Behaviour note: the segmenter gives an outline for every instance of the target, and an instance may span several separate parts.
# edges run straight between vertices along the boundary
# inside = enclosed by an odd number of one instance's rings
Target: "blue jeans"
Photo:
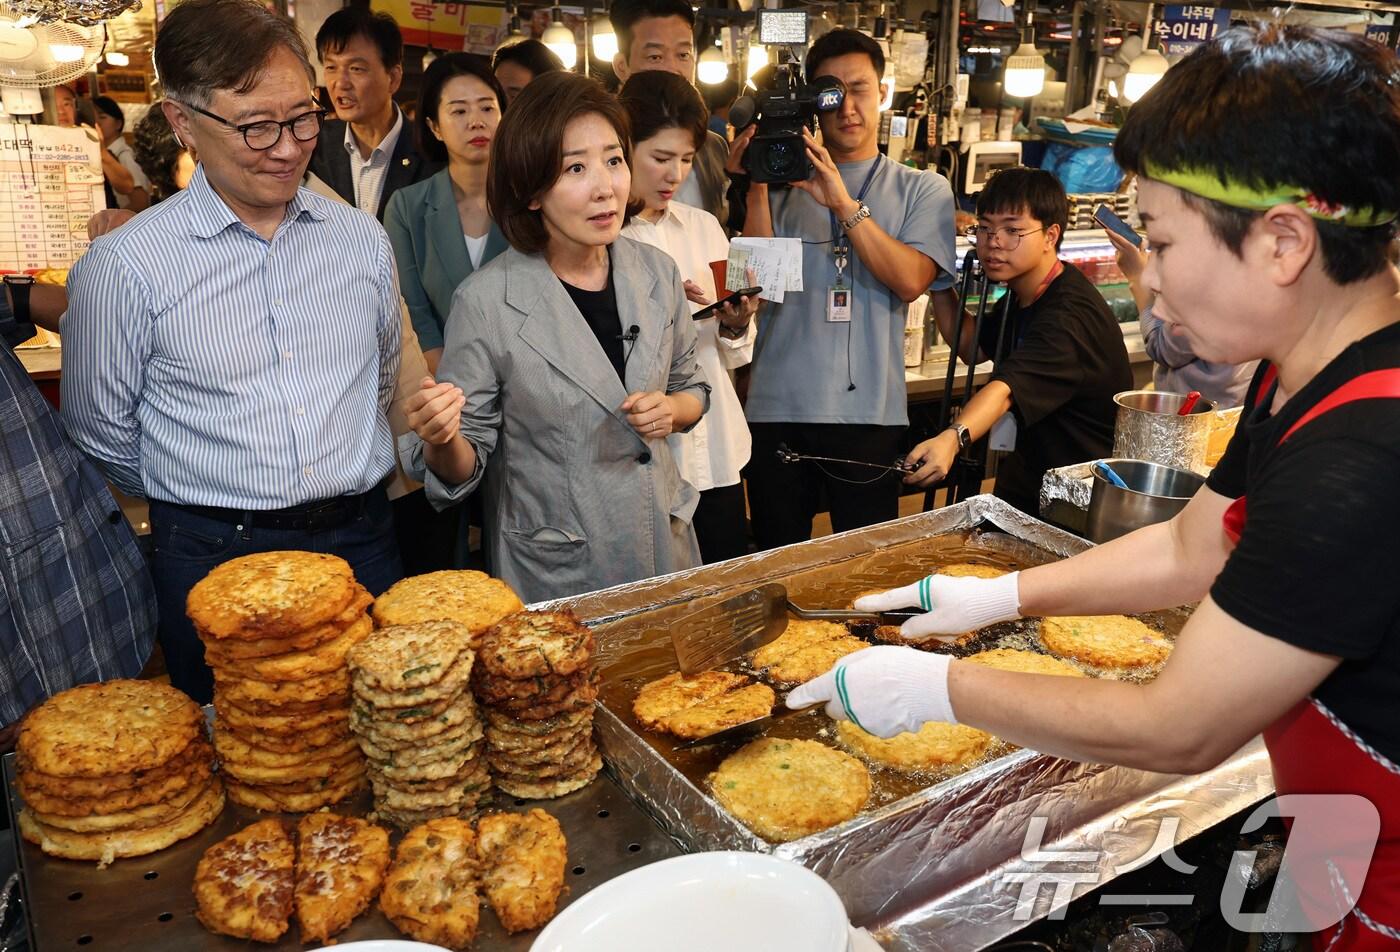
[[[203,645],[185,611],[188,591],[217,565],[240,556],[274,550],[298,550],[334,554],[349,562],[358,581],[376,597],[403,576],[390,505],[381,487],[374,490],[364,512],[341,527],[316,531],[252,528],[240,531],[233,525],[157,501],[150,502],[150,518],[153,547],[152,571],[159,610],[158,636],[172,684],[202,704],[212,701],[213,675],[205,662]]]

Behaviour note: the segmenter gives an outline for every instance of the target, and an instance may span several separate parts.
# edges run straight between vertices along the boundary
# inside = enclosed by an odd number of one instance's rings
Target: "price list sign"
[[[7,123],[0,125],[0,270],[17,271],[69,267],[87,248],[86,226],[89,218],[105,205],[100,159],[100,145],[85,129]]]

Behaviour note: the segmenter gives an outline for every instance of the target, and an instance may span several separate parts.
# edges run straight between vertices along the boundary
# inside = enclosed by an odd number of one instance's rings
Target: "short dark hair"
[[[153,57],[156,71],[168,98],[205,107],[215,91],[228,89],[240,94],[248,92],[262,75],[264,66],[278,49],[289,49],[301,62],[311,83],[316,80],[303,39],[292,21],[271,12],[256,0],[185,0],[173,7],[159,28]]]
[[[852,53],[863,53],[870,58],[877,77],[883,78],[885,67],[885,56],[880,44],[864,33],[849,28],[837,28],[828,32],[816,40],[808,51],[805,63],[805,70],[808,81],[822,75],[820,68],[827,60]]]
[[[546,73],[565,69],[562,60],[551,50],[537,39],[530,38],[498,49],[494,53],[491,66],[493,71],[505,63],[514,63],[530,71],[534,78]]]
[[[632,130],[632,146],[636,145],[669,128],[680,128],[691,134],[697,151],[705,144],[708,127],[708,112],[698,91],[685,79],[673,73],[658,71],[645,71],[633,74],[623,86],[618,95],[619,101],[627,111]]]
[[[684,0],[617,0],[609,10],[609,19],[617,38],[619,52],[625,59],[630,58],[634,25],[642,19],[680,17],[693,29],[695,25],[695,14],[690,4]]]
[[[323,59],[327,52],[334,53],[340,52],[354,37],[362,37],[368,40],[376,47],[383,65],[387,71],[401,65],[403,54],[403,39],[400,29],[392,17],[385,13],[374,13],[365,7],[345,7],[328,16],[316,34],[315,42],[318,58]]]
[[[1061,246],[1068,223],[1068,199],[1063,186],[1053,174],[1045,170],[1016,166],[1004,169],[992,175],[976,197],[976,211],[978,216],[998,214],[1018,214],[1024,212],[1041,223],[1047,231],[1052,225],[1060,226],[1055,249]]]
[[[125,120],[124,112],[116,101],[107,96],[95,96],[92,101],[97,111],[119,121],[119,129],[124,128]]]
[[[487,187],[487,202],[491,217],[514,248],[528,254],[542,252],[549,238],[540,211],[528,208],[556,183],[562,174],[562,147],[566,126],[576,118],[596,113],[606,119],[618,134],[625,160],[630,161],[630,131],[627,113],[597,80],[566,71],[555,71],[532,81],[518,96],[503,116],[493,143],[491,165]]]
[[[181,154],[185,151],[178,142],[159,101],[152,105],[137,123],[133,131],[133,153],[139,166],[150,182],[152,202],[157,202],[169,197],[178,191],[174,176],[176,165]]]
[[[1393,53],[1363,36],[1306,27],[1272,24],[1232,28],[1179,61],[1132,109],[1115,141],[1115,157],[1123,170],[1150,177],[1147,165],[1170,170],[1187,167],[1215,172],[1222,179],[1261,188],[1299,186],[1327,203],[1400,212],[1400,78]],[[1396,226],[1354,227],[1318,220],[1316,224],[1325,274],[1339,285],[1361,280],[1384,271]],[[1204,215],[1213,235],[1238,257],[1245,238],[1262,212],[1237,208],[1182,191],[1183,201]]]
[[[432,63],[424,74],[414,122],[420,153],[434,162],[447,162],[448,156],[445,144],[434,135],[429,125],[429,120],[440,123],[438,114],[443,90],[448,81],[459,76],[472,76],[480,80],[491,90],[497,101],[498,109],[504,111],[506,99],[504,91],[492,72],[489,60],[481,55],[462,52],[453,52],[441,55]]]

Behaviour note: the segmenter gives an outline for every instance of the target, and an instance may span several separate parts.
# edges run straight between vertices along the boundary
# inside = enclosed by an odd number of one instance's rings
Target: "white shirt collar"
[[[366,160],[360,160],[366,164],[375,162],[380,156],[390,157],[395,149],[398,137],[401,133],[404,122],[404,116],[400,109],[394,105],[395,120],[389,131],[377,146],[372,151],[370,157]],[[345,127],[344,146],[353,159],[360,159],[360,152],[351,125],[347,122]]]

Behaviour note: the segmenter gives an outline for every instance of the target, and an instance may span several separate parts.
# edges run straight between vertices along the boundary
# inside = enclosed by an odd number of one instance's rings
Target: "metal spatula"
[[[898,625],[918,611],[862,612],[849,609],[815,610],[800,608],[789,601],[786,588],[778,583],[768,583],[679,620],[672,627],[672,639],[681,673],[688,677],[732,662],[778,638],[786,628],[789,613],[801,619],[835,620],[856,620]]]

